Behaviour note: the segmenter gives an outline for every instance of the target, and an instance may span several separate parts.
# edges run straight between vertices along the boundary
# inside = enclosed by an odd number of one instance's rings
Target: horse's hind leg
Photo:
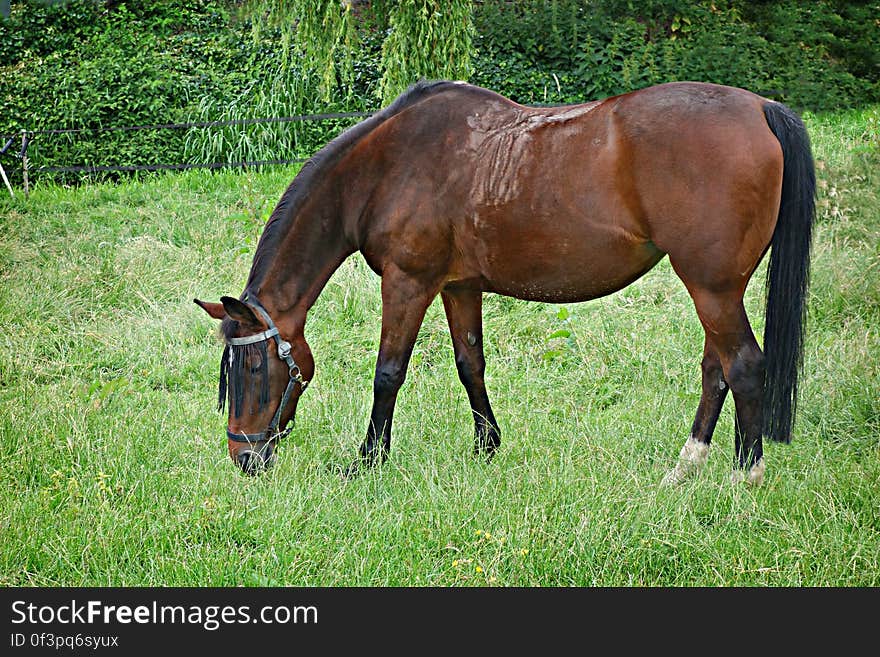
[[[444,289],[441,294],[453,343],[456,365],[459,377],[466,390],[472,411],[475,425],[475,453],[484,454],[490,459],[500,444],[500,432],[490,405],[484,381],[485,365],[482,330],[482,294],[479,290],[457,289]]]
[[[721,363],[724,379],[734,396],[736,424],[735,434],[736,466],[733,477],[734,481],[746,480],[750,483],[759,484],[763,481],[764,470],[762,436],[762,403],[764,383],[764,356],[754,336],[743,306],[741,293],[724,294],[692,291],[698,315],[706,331],[707,339],[715,349]]]
[[[707,461],[711,439],[721,410],[728,391],[728,386],[725,380],[719,356],[707,335],[704,346],[704,353],[701,365],[702,373],[702,393],[690,435],[681,450],[678,463],[663,479],[664,484],[677,484],[698,471]]]

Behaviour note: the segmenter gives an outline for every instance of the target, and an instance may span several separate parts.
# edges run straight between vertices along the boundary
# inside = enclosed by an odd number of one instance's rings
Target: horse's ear
[[[241,301],[232,297],[224,296],[221,299],[222,305],[227,315],[231,318],[239,322],[243,325],[256,328],[261,328],[262,324],[256,316],[251,308]]]
[[[198,299],[193,299],[193,301],[203,309],[213,318],[218,320],[222,320],[226,314],[223,304],[219,303],[215,303],[205,302]]]

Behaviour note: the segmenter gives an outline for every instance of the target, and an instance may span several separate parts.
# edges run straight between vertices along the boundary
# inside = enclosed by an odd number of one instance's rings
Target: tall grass
[[[328,119],[319,122],[310,120],[200,127],[189,129],[185,141],[184,154],[186,161],[195,163],[275,161],[307,158],[343,129],[355,123],[358,119]],[[376,108],[366,106],[363,100],[350,93],[347,97],[329,99],[322,97],[319,78],[293,66],[279,64],[264,73],[230,102],[220,105],[215,97],[205,96],[199,103],[191,119],[195,122],[222,122],[356,111],[369,111]]]
[[[699,370],[702,335],[691,301],[665,260],[641,280],[605,300],[562,306],[485,296],[487,383],[503,433],[502,447],[491,465],[471,458],[472,424],[464,392],[458,381],[442,308],[435,302],[427,314],[397,407],[391,458],[385,465],[350,481],[341,480],[329,467],[352,459],[366,429],[380,321],[379,281],[355,255],[336,272],[310,314],[306,332],[317,361],[317,376],[301,402],[295,432],[282,447],[276,468],[258,479],[242,477],[225,456],[224,418],[213,412],[220,347],[214,323],[190,301],[240,293],[264,218],[297,169],[242,173],[183,173],[70,189],[40,184],[28,199],[0,199],[0,324],[0,585],[422,585],[877,586],[880,582],[880,161],[871,126],[877,110],[806,117],[820,165],[820,200],[800,413],[792,445],[768,445],[766,485],[756,489],[728,484],[733,458],[732,403],[725,405],[705,473],[676,489],[658,487],[688,432],[700,393]],[[748,290],[747,305],[756,335],[763,331],[763,266]]]

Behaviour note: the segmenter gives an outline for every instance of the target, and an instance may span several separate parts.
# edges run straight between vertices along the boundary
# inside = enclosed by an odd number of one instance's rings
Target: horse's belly
[[[519,240],[514,232],[508,232],[505,238],[482,243],[480,267],[486,290],[527,300],[550,302],[573,302],[589,300],[612,293],[628,285],[652,268],[665,255],[653,243],[621,230],[609,228],[603,231],[589,231],[574,235],[534,236]]]

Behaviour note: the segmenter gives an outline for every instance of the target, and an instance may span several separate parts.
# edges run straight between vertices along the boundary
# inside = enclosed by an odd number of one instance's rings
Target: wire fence
[[[340,112],[261,118],[157,124],[129,126],[72,128],[33,130],[24,130],[17,134],[0,136],[0,156],[19,160],[25,194],[27,194],[29,177],[35,174],[124,172],[235,168],[298,164],[307,161],[307,157],[294,158],[204,162],[140,163],[125,165],[92,165],[80,164],[32,167],[28,155],[28,145],[44,136],[89,134],[93,135],[108,132],[129,132],[153,130],[187,130],[197,128],[243,126],[262,124],[333,120],[369,117],[375,112]],[[11,195],[13,191],[0,159],[0,173]],[[20,137],[20,148],[10,149]]]

